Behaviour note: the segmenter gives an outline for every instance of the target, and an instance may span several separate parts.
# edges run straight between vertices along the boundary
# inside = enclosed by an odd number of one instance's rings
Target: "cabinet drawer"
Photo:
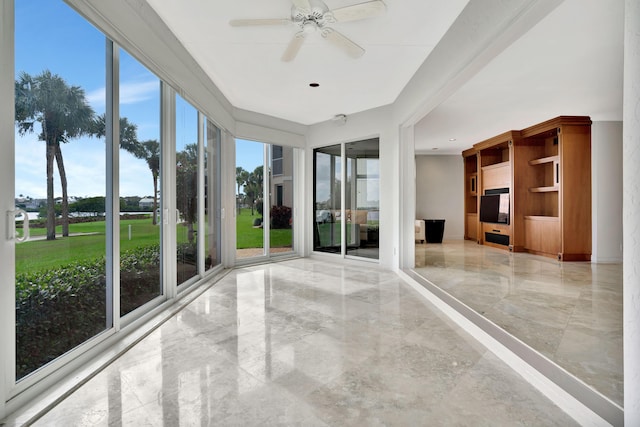
[[[510,233],[510,226],[508,225],[502,224],[486,223],[482,223],[482,228],[483,234],[486,233],[504,234],[509,235]]]

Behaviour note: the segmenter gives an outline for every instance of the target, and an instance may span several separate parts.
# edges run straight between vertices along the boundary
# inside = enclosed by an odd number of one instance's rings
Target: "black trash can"
[[[445,219],[424,219],[425,225],[425,237],[427,243],[442,243],[444,231]]]

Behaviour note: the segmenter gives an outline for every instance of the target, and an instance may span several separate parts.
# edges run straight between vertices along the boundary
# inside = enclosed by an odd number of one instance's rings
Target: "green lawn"
[[[69,263],[84,260],[94,259],[104,256],[106,250],[105,221],[70,224],[70,233],[97,233],[95,234],[58,238],[52,241],[42,240],[32,240],[16,245],[16,273],[31,272],[59,267]],[[120,246],[122,251],[159,242],[160,227],[152,224],[151,218],[132,220],[120,220]],[[248,248],[263,247],[263,228],[253,228],[253,220],[260,216],[256,213],[252,216],[250,210],[244,209],[237,217],[236,225],[237,241],[237,248]],[[271,231],[271,247],[290,247],[292,242],[292,229],[277,229]],[[46,228],[31,229],[31,238],[46,236]],[[178,230],[178,241],[186,241],[186,230]],[[132,229],[132,239],[128,240],[128,228],[130,224]],[[61,228],[57,227],[56,232],[61,234]]]
[[[105,221],[95,221],[97,222],[92,222],[73,224],[69,224],[69,229],[70,233],[92,233],[96,232],[100,233],[104,233],[105,229]],[[29,231],[30,231],[30,236],[32,237],[46,236],[46,227],[38,228],[31,227]],[[56,226],[56,235],[61,235],[62,231],[62,226]],[[143,221],[145,220],[129,220],[129,222],[134,222]]]
[[[251,209],[239,209],[236,218],[236,227],[237,249],[254,248],[259,248],[263,247],[263,228],[253,228],[253,223],[254,219],[262,217],[256,212],[251,216]],[[292,229],[272,229],[271,233],[270,247],[290,247],[292,244]]]
[[[84,236],[59,237],[52,241],[42,240],[32,240],[16,245],[16,273],[49,269],[57,267],[73,262],[82,260],[93,259],[104,256],[106,250],[105,225],[104,221],[70,224],[69,230],[70,234],[77,233],[98,233]],[[141,220],[121,220],[120,225],[120,245],[122,251],[159,242],[159,227],[152,224],[152,220],[149,218]],[[30,233],[32,237],[46,236],[46,229],[31,229]],[[132,226],[132,240],[128,240],[128,225]],[[61,228],[57,227],[56,232],[61,234]]]

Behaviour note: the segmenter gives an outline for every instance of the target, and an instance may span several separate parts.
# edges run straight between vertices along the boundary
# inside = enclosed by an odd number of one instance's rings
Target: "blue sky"
[[[16,2],[15,8],[16,12],[16,78],[21,71],[36,75],[47,69],[60,76],[70,85],[83,87],[89,103],[97,114],[103,114],[105,110],[105,36],[60,0],[30,0]],[[159,79],[127,53],[120,50],[120,115],[137,124],[138,140],[159,139]],[[82,137],[63,145],[62,150],[68,181],[69,195],[81,197],[105,195],[105,141],[94,138]],[[15,194],[39,198],[46,198],[45,145],[36,138],[40,131],[37,126],[34,133],[21,136],[16,133],[16,181]],[[145,162],[121,151],[120,160],[120,196],[144,196],[153,194],[151,174]],[[178,97],[176,104],[176,144],[179,151],[184,145],[197,142],[197,111],[184,100]],[[237,164],[250,172],[262,163],[262,149],[255,143],[247,141],[238,141]],[[56,197],[61,195],[57,169],[54,174]]]

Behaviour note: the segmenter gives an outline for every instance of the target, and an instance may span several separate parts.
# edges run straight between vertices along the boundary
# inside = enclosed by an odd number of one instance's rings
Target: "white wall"
[[[622,262],[623,255],[622,248],[623,235],[622,216],[622,122],[593,122],[592,127],[592,262]]]
[[[306,195],[305,206],[313,213],[313,148],[346,142],[362,140],[379,136],[380,144],[380,246],[379,259],[380,265],[390,268],[397,268],[399,260],[399,237],[400,229],[398,195],[400,186],[399,179],[398,133],[391,123],[391,116],[389,107],[381,107],[361,113],[348,115],[346,125],[330,121],[310,126],[307,135],[306,165],[305,181]],[[313,222],[309,221],[306,225],[305,235],[307,242],[313,242],[312,235]]]
[[[636,0],[626,0],[625,5],[624,101],[623,158],[623,195],[624,259],[623,271],[624,279],[623,299],[624,363],[624,409],[626,426],[640,426],[640,262],[640,187],[640,99],[640,82],[638,78],[640,74],[640,3]]]
[[[464,186],[462,157],[458,155],[444,155],[440,156],[430,155],[416,155],[416,219],[445,219],[444,240],[462,240],[464,235],[464,197],[463,192]]]

